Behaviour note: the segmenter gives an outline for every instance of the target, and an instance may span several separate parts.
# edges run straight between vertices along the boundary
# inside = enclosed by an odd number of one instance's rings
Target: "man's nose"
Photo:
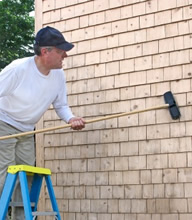
[[[67,53],[65,52],[67,51],[63,51],[62,57],[64,58],[68,57]]]

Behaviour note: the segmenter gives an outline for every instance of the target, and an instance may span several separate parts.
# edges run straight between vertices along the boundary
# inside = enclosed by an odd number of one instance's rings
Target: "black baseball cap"
[[[53,46],[57,48],[62,50],[67,51],[71,50],[74,46],[72,43],[67,42],[61,32],[54,28],[49,26],[46,27],[41,29],[40,29],[36,35],[34,44],[40,46],[40,47],[47,46]]]

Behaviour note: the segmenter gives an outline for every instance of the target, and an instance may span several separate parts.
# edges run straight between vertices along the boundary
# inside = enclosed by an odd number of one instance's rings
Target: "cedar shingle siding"
[[[66,74],[69,104],[75,114],[90,119],[106,115],[143,109],[164,104],[163,94],[171,89],[180,107],[182,117],[178,120],[173,121],[167,109],[156,110],[152,111],[90,124],[82,131],[73,131],[69,129],[64,129],[37,135],[37,165],[52,169],[52,179],[62,218],[66,220],[192,220],[192,145],[191,141],[192,129],[192,48],[192,0],[63,0],[36,0],[36,31],[43,26],[53,26],[63,32],[67,40],[75,43],[75,48],[68,53],[69,57],[64,61],[64,69]],[[56,126],[63,124],[59,119],[51,106],[36,128]],[[49,201],[45,195],[45,201],[42,196],[41,205],[50,210]]]

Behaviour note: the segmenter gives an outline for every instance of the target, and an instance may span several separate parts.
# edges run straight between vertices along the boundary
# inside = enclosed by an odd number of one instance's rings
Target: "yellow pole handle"
[[[115,118],[140,113],[148,111],[161,109],[168,108],[169,106],[169,104],[165,104],[163,105],[157,106],[141,110],[137,110],[129,112],[122,113],[106,116],[90,120],[85,121],[85,124],[87,124],[101,121]],[[35,134],[40,133],[56,130],[62,129],[64,128],[71,127],[71,124],[67,124],[63,125],[49,128],[45,128],[37,130],[25,132],[20,133],[11,135],[5,136],[0,137],[0,140],[10,139],[11,138],[15,138],[23,136]]]

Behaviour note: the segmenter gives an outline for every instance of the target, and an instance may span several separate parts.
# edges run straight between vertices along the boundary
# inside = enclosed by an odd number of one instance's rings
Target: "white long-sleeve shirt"
[[[74,116],[71,111],[67,103],[67,96],[65,78],[63,70],[59,69],[55,69],[50,71],[49,75],[44,75],[39,72],[35,63],[34,57],[29,57],[20,59],[14,61],[6,67],[0,72],[0,120],[1,120],[13,126],[22,131],[29,131],[34,129],[35,125],[39,120],[44,113],[50,106],[52,104],[60,118],[67,122]]]

